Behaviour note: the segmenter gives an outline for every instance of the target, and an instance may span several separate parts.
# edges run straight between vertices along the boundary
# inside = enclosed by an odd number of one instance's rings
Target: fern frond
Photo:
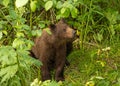
[[[16,73],[18,69],[18,65],[16,63],[15,65],[11,65],[7,67],[1,69],[0,72],[0,77],[2,77],[2,79],[0,83],[2,83],[7,80],[13,77]]]

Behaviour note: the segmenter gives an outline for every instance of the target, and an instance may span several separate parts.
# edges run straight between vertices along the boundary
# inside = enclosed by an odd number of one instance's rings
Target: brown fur
[[[60,20],[57,24],[53,25],[52,25],[48,28],[51,32],[53,34],[49,34],[46,30],[47,29],[44,29],[41,36],[35,39],[35,44],[32,49],[33,54],[34,52],[35,57],[36,57],[44,64],[41,67],[41,72],[43,82],[45,80],[51,79],[51,73],[50,75],[51,67],[55,69],[55,80],[57,81],[64,80],[64,74],[63,76],[64,69],[66,58],[66,45],[67,41],[68,41],[74,37],[75,31],[71,28],[62,20]]]

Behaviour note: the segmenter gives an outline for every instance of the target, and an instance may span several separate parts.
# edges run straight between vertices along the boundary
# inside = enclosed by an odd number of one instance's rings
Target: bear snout
[[[76,31],[74,30],[72,32],[74,38],[76,34]]]

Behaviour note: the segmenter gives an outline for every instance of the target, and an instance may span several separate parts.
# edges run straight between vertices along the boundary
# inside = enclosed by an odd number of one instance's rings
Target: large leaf
[[[36,5],[37,1],[31,1],[30,5],[32,13],[33,11],[34,13],[36,9]]]
[[[41,36],[42,34],[42,30],[41,29],[39,30],[32,30],[32,36]]]
[[[77,8],[73,7],[71,10],[71,12],[72,18],[76,18],[78,13],[78,12]]]
[[[23,46],[25,44],[24,40],[17,38],[13,41],[13,45],[11,45],[15,48],[21,48],[22,49],[23,48],[22,44]]]
[[[10,1],[11,0],[3,0],[3,5],[7,7]]]
[[[2,82],[6,81],[15,75],[18,69],[18,65],[16,64],[17,65],[12,65],[1,69],[0,72],[0,77],[2,77],[1,83],[4,83]]]
[[[30,57],[29,53],[31,53],[29,51],[21,49],[17,49],[17,51],[16,49],[17,55],[19,59],[20,66],[24,68],[25,70],[29,70],[30,66],[35,65],[39,67],[41,67],[39,66],[43,64],[38,60]]]
[[[28,0],[16,0],[15,4],[17,8],[21,7],[27,4],[28,2]]]
[[[20,32],[17,32],[16,36],[19,38],[22,37],[24,37],[24,33]]]
[[[3,67],[7,65],[9,65],[17,63],[16,55],[17,57],[17,55],[14,49],[10,46],[3,46],[1,47],[0,48],[0,62],[2,66]]]
[[[33,42],[30,40],[25,39],[27,38],[16,38],[13,42],[12,46],[15,48],[20,49],[26,50],[30,50],[33,45]]]
[[[61,11],[62,16],[67,18],[68,16],[69,18],[70,12],[69,8],[62,8]]]
[[[63,7],[61,10],[61,14],[64,14],[66,10],[67,9]]]
[[[58,1],[56,7],[56,8],[60,9],[61,8],[63,3],[60,1]]]
[[[49,1],[45,3],[45,10],[47,11],[53,6],[53,2],[51,1]]]

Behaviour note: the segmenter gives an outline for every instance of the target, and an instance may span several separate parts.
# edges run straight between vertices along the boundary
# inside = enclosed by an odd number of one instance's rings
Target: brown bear
[[[63,81],[64,79],[64,69],[66,58],[66,51],[67,53],[66,49],[67,49],[66,43],[70,40],[74,38],[75,34],[75,30],[74,30],[67,25],[63,19],[62,18],[59,22],[53,25],[50,25],[49,28],[46,28],[52,33],[49,33],[44,29],[41,36],[36,38],[35,40],[35,44],[32,48],[32,52],[35,56],[35,57],[39,59],[43,64],[41,67],[41,75],[42,81],[46,80],[50,80],[51,79],[51,75],[50,73],[51,69],[55,69],[55,80],[58,81]]]

